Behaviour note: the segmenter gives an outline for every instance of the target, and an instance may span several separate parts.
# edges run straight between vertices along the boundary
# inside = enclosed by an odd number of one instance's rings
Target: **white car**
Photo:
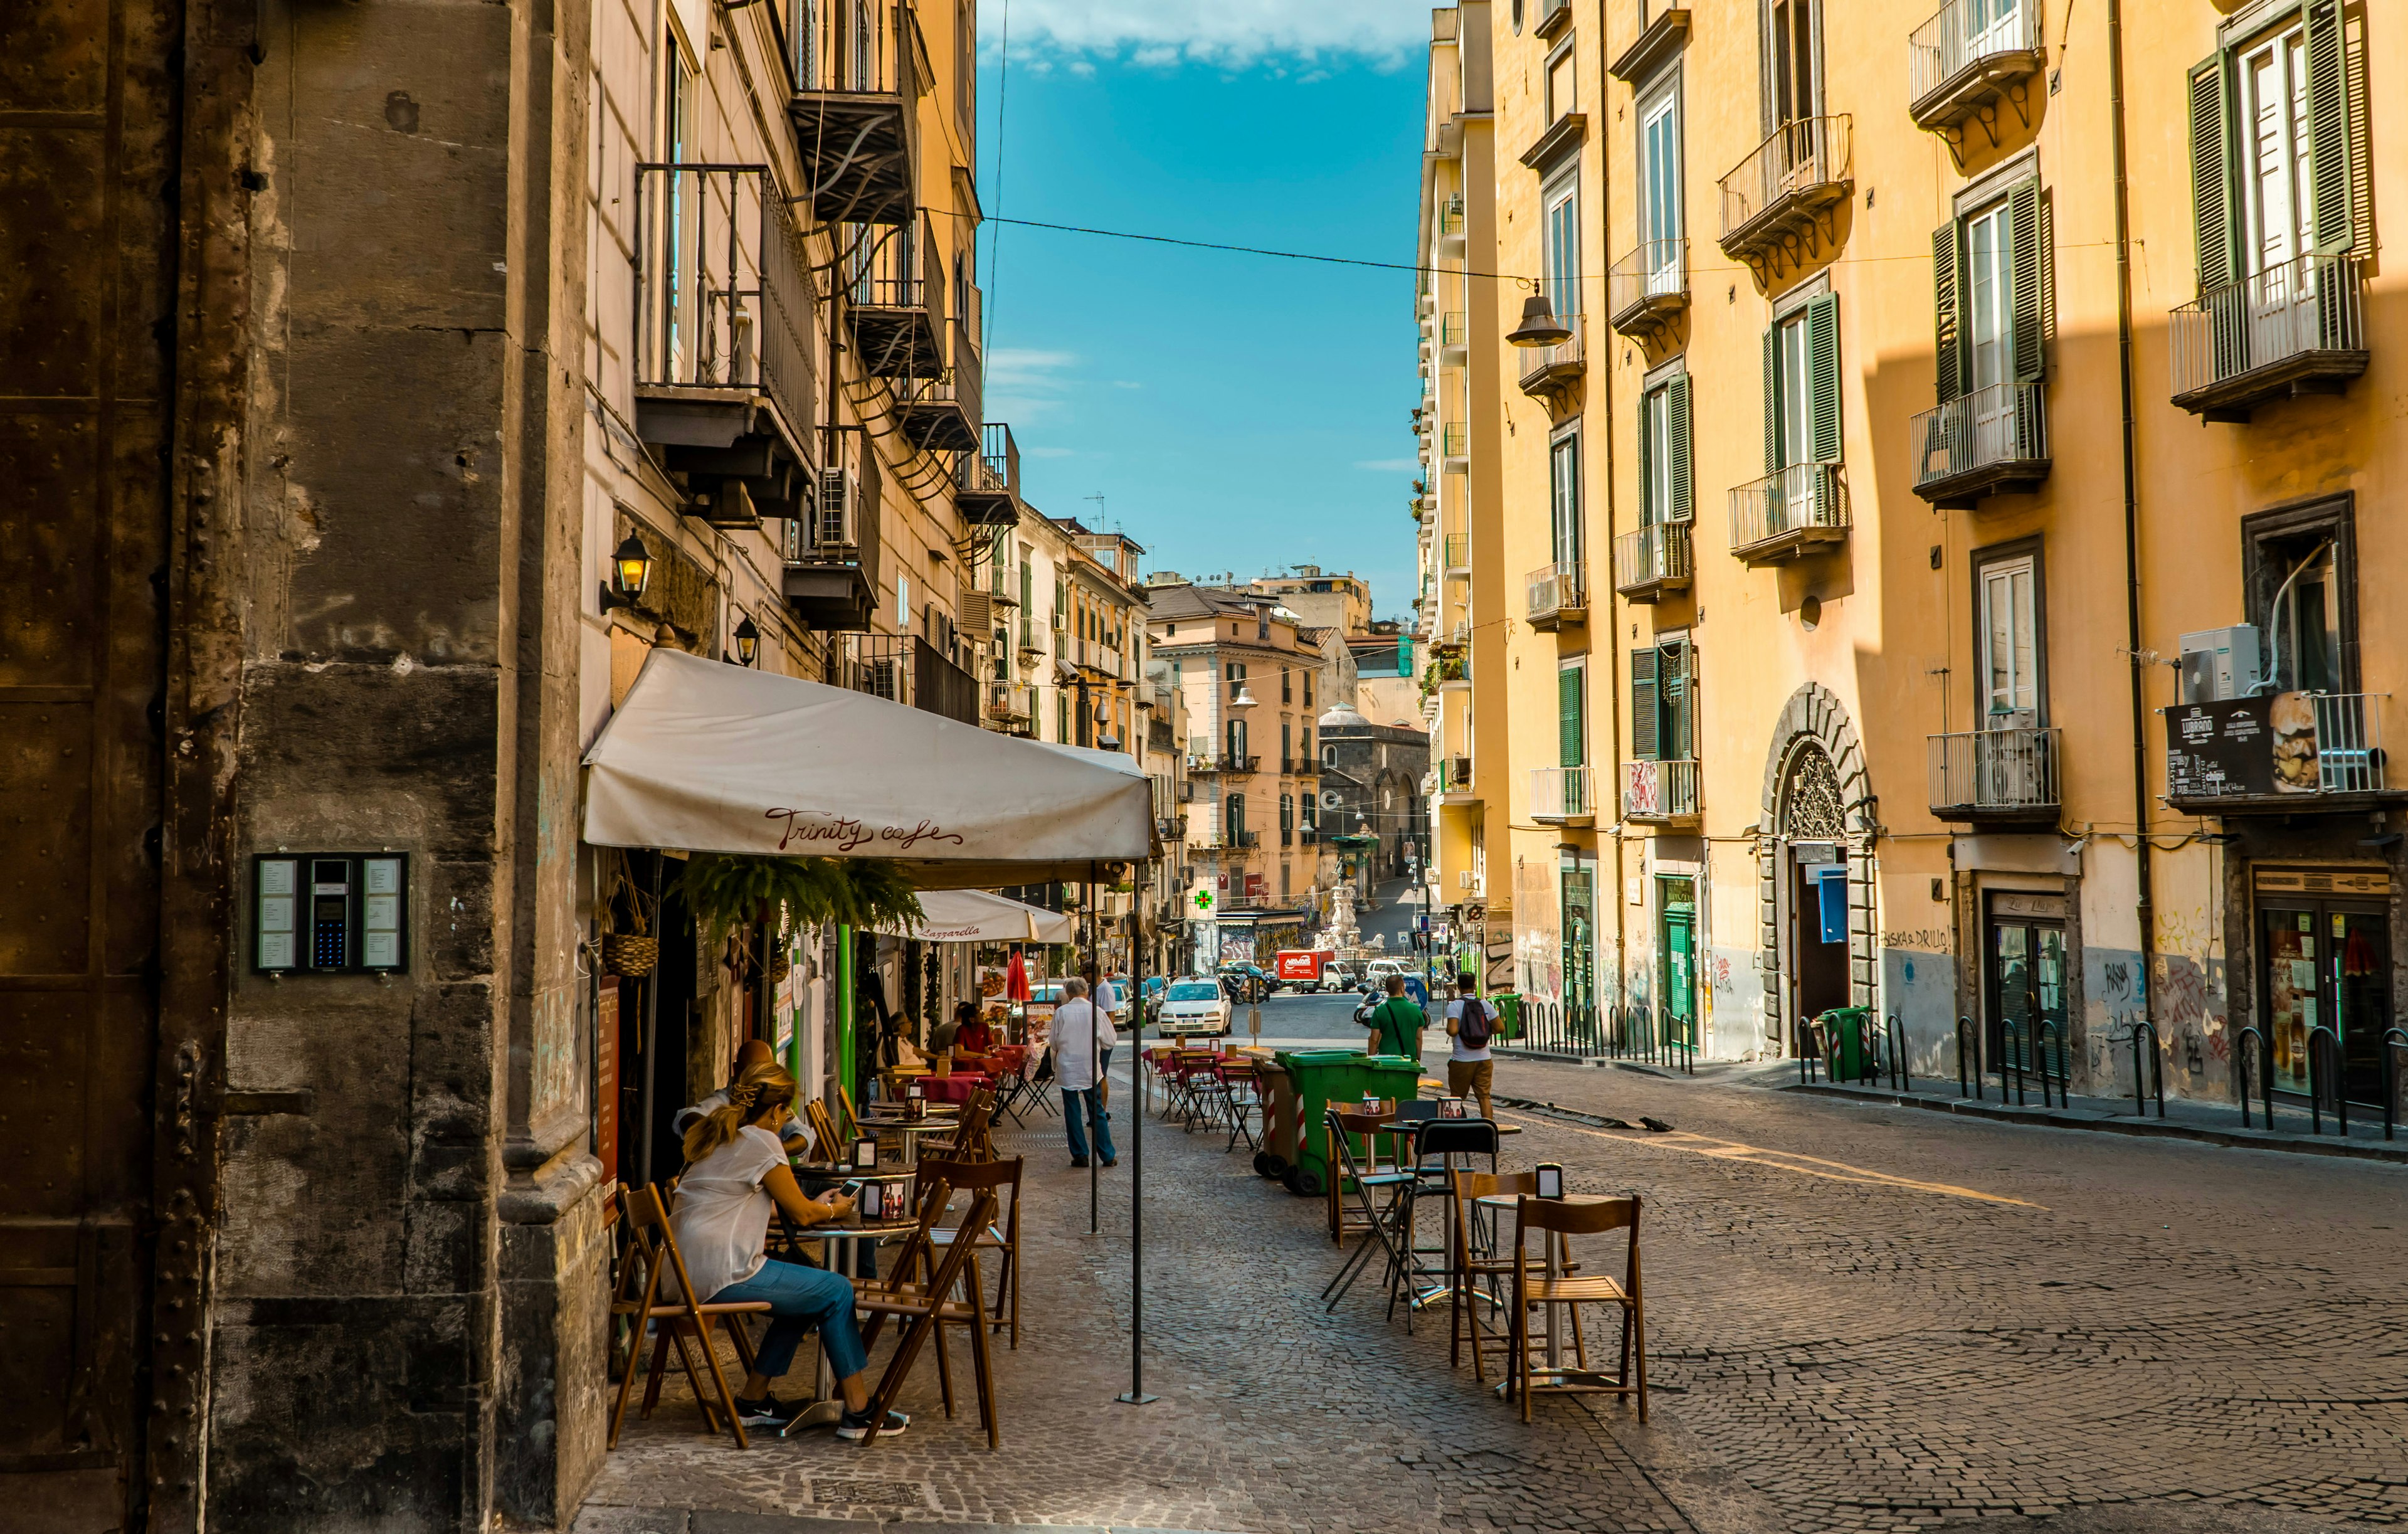
[[[1166,1039],[1184,1037],[1225,1037],[1231,1031],[1232,1007],[1222,987],[1214,979],[1188,979],[1170,982],[1161,1003],[1157,1024],[1158,1036]]]

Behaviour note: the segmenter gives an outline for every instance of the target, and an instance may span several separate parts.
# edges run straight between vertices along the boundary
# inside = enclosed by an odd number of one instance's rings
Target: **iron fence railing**
[[[1915,468],[1917,486],[1943,481],[1987,466],[2015,463],[2044,463],[2050,458],[2042,383],[2002,383],[1980,389],[1914,416],[1909,435],[1918,453]]]
[[[957,485],[968,492],[1018,496],[1020,474],[1018,451],[1008,423],[988,422],[982,425],[981,452],[961,454],[956,467]],[[1017,585],[1010,588],[1016,596]]]
[[[1623,763],[1622,779],[1623,818],[1641,822],[1659,822],[1696,817],[1698,813],[1699,764],[1694,760],[1633,760]]]
[[[782,194],[767,166],[658,164],[636,167],[636,385],[756,389],[766,392],[795,430],[806,430],[812,420],[817,391],[810,335],[812,298],[808,259]]]
[[[982,693],[976,678],[915,635],[847,634],[836,665],[839,685],[967,724],[978,724]]]
[[[1625,593],[1670,581],[1691,578],[1691,524],[1686,521],[1647,524],[1617,537],[1612,547],[1615,588]]]
[[[1850,525],[1850,509],[1839,464],[1815,462],[1793,465],[1729,492],[1731,552],[1742,558],[1793,534],[1847,529]]]
[[[1951,0],[1910,35],[1910,110],[1916,109],[1947,88],[1970,67],[2000,55],[2031,51],[2042,46],[2038,0]]]
[[[1526,618],[1535,621],[1551,618],[1568,610],[1583,610],[1586,606],[1583,563],[1578,560],[1561,560],[1543,566],[1526,576]]]
[[[1451,535],[1442,539],[1441,554],[1443,567],[1450,569],[1468,568],[1470,563],[1469,538],[1463,535]]]
[[[891,95],[902,93],[915,79],[908,62],[909,46],[899,35],[906,14],[903,7],[868,0],[798,0],[791,14],[796,88],[798,92]]]
[[[1468,329],[1468,317],[1464,311],[1450,311],[1440,316],[1439,329],[1439,342],[1441,348],[1448,349],[1461,348],[1467,344]]]
[[[1928,803],[1934,811],[2045,810],[2060,803],[2061,731],[2052,727],[2010,727],[1929,736],[1928,742]]]
[[[1567,339],[1555,345],[1523,349],[1520,384],[1526,389],[1540,383],[1559,367],[1578,367],[1584,361],[1582,315],[1575,312],[1555,316],[1570,332]]]
[[[1721,194],[1721,237],[1726,246],[1754,232],[1762,221],[1796,201],[1817,202],[1852,177],[1852,132],[1849,115],[1839,115],[1798,119],[1779,126],[1718,182]]]
[[[2173,394],[2177,399],[2315,351],[2349,352],[2365,350],[2359,262],[2353,256],[2310,254],[2212,289],[2172,313],[2170,331]]]
[[[1442,454],[1445,458],[1454,459],[1464,458],[1468,453],[1468,428],[1465,423],[1449,423],[1444,425],[1441,432]]]
[[[1593,816],[1597,809],[1591,767],[1540,767],[1531,768],[1529,813],[1534,820],[1559,821]]]
[[[1608,275],[1609,312],[1617,329],[1663,300],[1685,296],[1688,288],[1687,242],[1684,237],[1643,242],[1611,266]]]

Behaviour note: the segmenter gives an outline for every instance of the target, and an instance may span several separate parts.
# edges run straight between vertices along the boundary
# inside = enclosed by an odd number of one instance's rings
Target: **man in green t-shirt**
[[[1369,1015],[1370,1035],[1367,1054],[1402,1055],[1417,1062],[1421,1059],[1421,1031],[1426,1021],[1423,1010],[1405,995],[1405,979],[1399,975],[1390,975],[1385,982],[1386,999]]]

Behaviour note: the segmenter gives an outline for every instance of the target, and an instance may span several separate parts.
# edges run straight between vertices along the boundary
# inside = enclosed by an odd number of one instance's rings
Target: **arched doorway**
[[[1811,682],[1791,697],[1769,753],[1758,853],[1767,1043],[1789,1054],[1796,1049],[1797,1023],[1834,1007],[1873,1003],[1872,865],[1870,800],[1861,749],[1842,704],[1829,691]]]

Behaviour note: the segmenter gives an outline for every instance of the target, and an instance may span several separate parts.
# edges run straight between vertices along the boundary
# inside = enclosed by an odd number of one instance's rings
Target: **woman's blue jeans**
[[[788,1370],[803,1336],[817,1328],[836,1380],[845,1380],[867,1368],[868,1358],[855,1321],[853,1285],[839,1273],[771,1259],[752,1277],[724,1287],[711,1297],[712,1302],[769,1301],[772,1319],[756,1353],[755,1369],[766,1378],[776,1380]]]

